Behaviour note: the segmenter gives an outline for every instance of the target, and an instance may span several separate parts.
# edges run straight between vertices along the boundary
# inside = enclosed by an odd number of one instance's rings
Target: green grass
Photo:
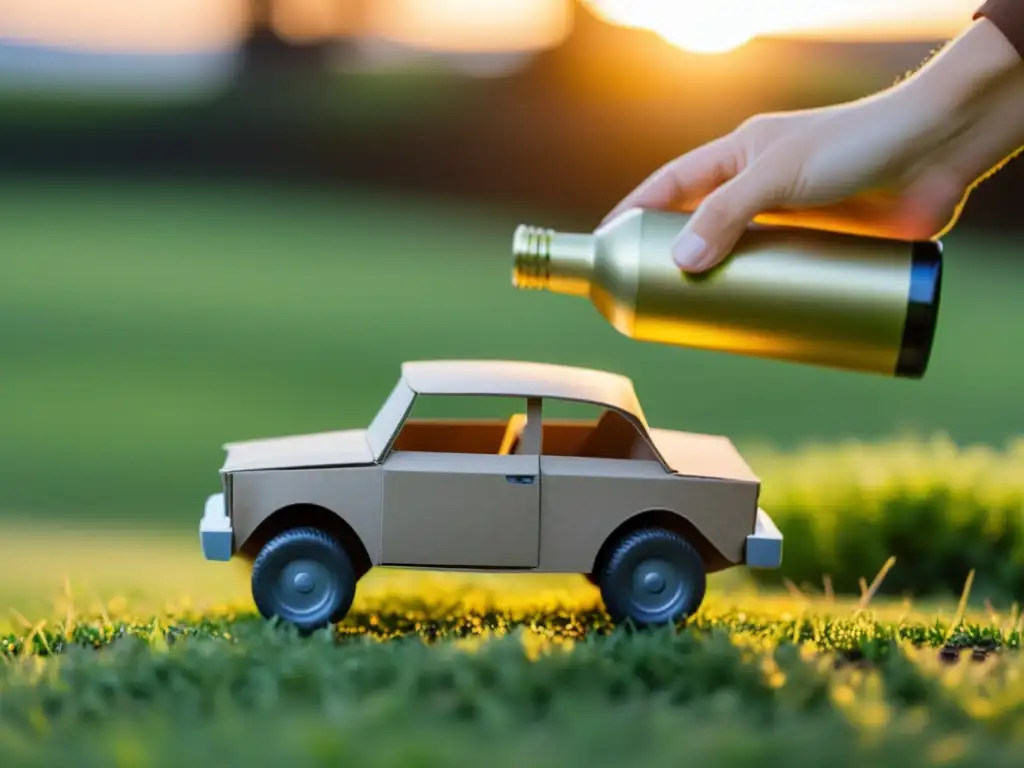
[[[837,444],[808,445],[796,452],[751,451],[749,458],[764,483],[760,502],[776,521],[785,535],[783,567],[780,572],[764,572],[764,579],[777,583],[780,576],[820,594],[827,577],[836,592],[857,593],[860,579],[868,579],[892,556],[897,560],[884,581],[884,593],[956,597],[971,570],[976,572],[974,593],[984,598],[1013,601],[1024,592],[1024,442],[1019,440],[1000,451],[984,446],[958,447],[946,438],[928,441],[908,440],[870,444],[847,441]]]
[[[574,223],[525,211],[499,211],[448,202],[393,198],[356,190],[347,194],[202,184],[3,178],[0,187],[5,224],[0,263],[0,507],[13,515],[106,518],[191,528],[203,497],[216,486],[223,441],[367,424],[406,359],[445,357],[510,357],[607,368],[630,374],[653,424],[730,435],[744,445],[764,440],[787,448],[811,439],[884,438],[903,432],[947,432],[959,441],[1001,442],[1020,427],[1011,420],[1024,379],[1024,359],[1007,351],[1020,347],[1020,263],[1001,257],[1010,245],[966,234],[950,237],[943,312],[932,369],[922,382],[905,382],[633,342],[617,335],[585,300],[517,291],[510,286],[510,235],[519,220],[567,227]]]
[[[24,597],[58,595],[52,608],[13,618],[0,642],[8,662],[0,667],[0,762],[7,765],[160,766],[192,761],[201,764],[423,766],[494,764],[590,765],[820,765],[825,751],[833,765],[1017,765],[1024,729],[1020,615],[1015,606],[965,612],[954,603],[927,606],[780,595],[717,579],[700,615],[684,630],[637,633],[609,628],[595,590],[578,577],[433,575],[396,571],[370,572],[351,614],[337,629],[304,639],[254,616],[241,574],[225,566],[196,563],[193,541],[95,538],[85,557],[68,530],[27,574],[18,563],[13,586]],[[135,587],[134,604],[109,593],[96,604],[76,587],[103,583]],[[6,529],[5,555],[31,549],[25,532]],[[66,573],[73,588],[65,595],[47,590]],[[191,605],[180,601],[187,589],[196,589]]]

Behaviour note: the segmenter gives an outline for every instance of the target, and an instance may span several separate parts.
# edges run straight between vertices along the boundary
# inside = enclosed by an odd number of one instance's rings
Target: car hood
[[[366,429],[338,431],[227,443],[223,446],[227,454],[222,472],[253,470],[373,464],[374,457],[366,439]]]

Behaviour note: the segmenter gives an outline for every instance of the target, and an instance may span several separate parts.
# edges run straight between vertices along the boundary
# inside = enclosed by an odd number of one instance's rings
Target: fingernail
[[[699,268],[706,259],[707,251],[707,243],[703,238],[693,232],[683,232],[672,245],[672,254],[674,262],[683,269],[690,269]]]

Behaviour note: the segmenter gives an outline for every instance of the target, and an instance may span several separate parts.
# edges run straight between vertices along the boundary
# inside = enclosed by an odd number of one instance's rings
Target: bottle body
[[[673,263],[669,247],[688,220],[688,215],[636,209],[626,212],[590,235],[578,235],[526,228],[517,231],[514,283],[521,288],[537,288],[587,297],[618,331],[633,339],[892,376],[920,378],[927,368],[937,317],[941,284],[941,246],[934,242],[913,243],[801,229],[750,227],[725,262],[706,274],[688,275]]]

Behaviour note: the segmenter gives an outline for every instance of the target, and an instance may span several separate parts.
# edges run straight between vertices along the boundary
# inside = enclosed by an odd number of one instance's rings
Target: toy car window
[[[419,394],[393,443],[393,451],[405,451],[507,455],[515,452],[526,423],[526,399],[518,397],[463,395],[427,395]]]
[[[648,460],[656,458],[645,437],[630,419],[618,411],[594,404],[546,399],[543,408],[542,455],[598,459],[627,459]]]

